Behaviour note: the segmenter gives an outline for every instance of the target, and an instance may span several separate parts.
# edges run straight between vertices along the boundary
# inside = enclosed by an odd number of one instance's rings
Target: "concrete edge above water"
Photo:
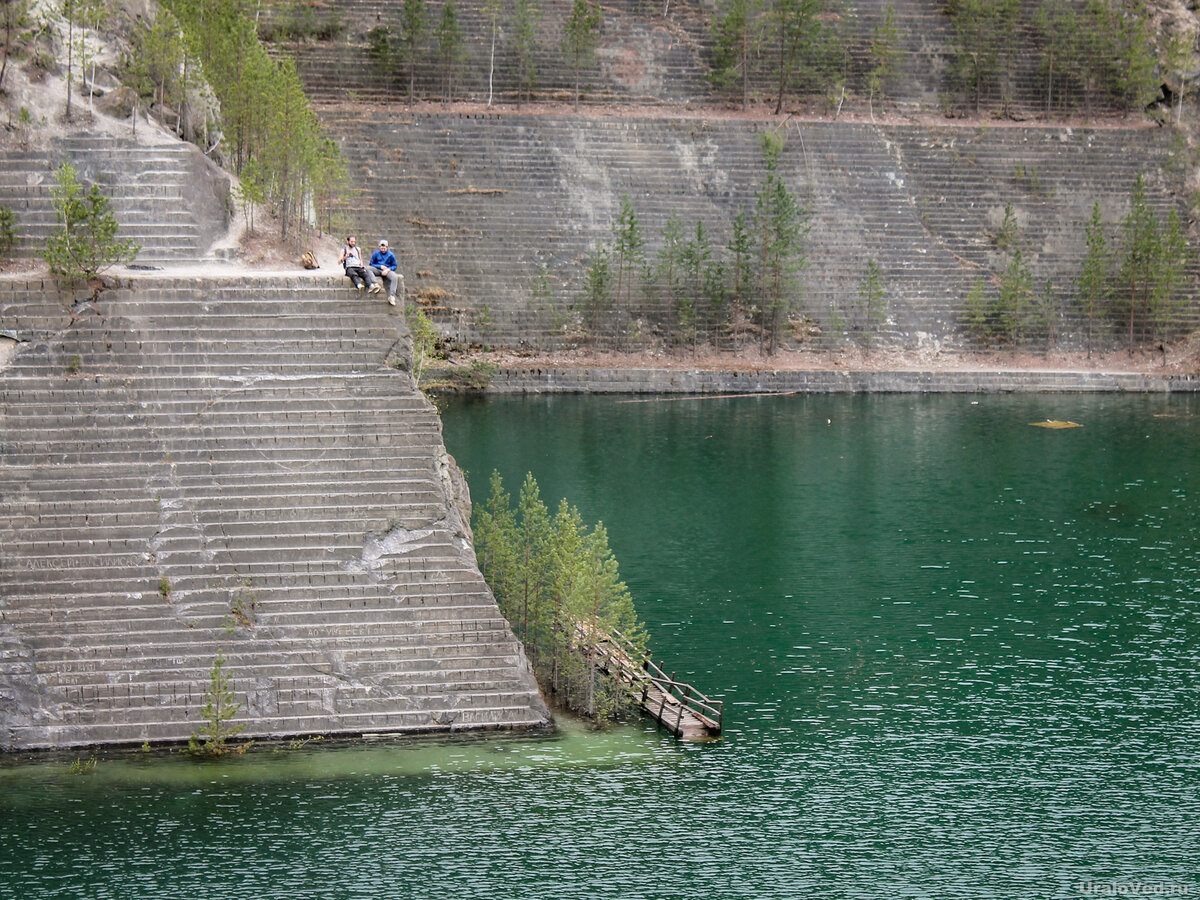
[[[686,393],[705,394],[728,393],[973,393],[1060,392],[1191,393],[1200,391],[1200,374],[1164,374],[1057,371],[872,371],[802,370],[710,370],[583,368],[552,368],[530,369],[499,368],[487,390],[493,393]]]

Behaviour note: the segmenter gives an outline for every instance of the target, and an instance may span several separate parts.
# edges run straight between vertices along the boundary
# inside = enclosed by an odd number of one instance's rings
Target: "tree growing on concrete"
[[[1025,336],[1034,301],[1034,281],[1032,273],[1021,248],[1017,246],[1012,251],[1007,266],[998,278],[997,309],[997,336],[1010,345],[1018,345]]]
[[[695,229],[690,237],[683,244],[680,261],[682,273],[682,289],[685,294],[692,297],[697,325],[695,331],[704,330],[711,333],[713,324],[721,321],[725,312],[726,296],[724,288],[724,273],[722,264],[714,255],[709,233],[702,220],[697,220]]]
[[[423,310],[413,305],[406,309],[406,319],[410,330],[412,347],[411,373],[415,386],[420,389],[421,381],[430,361],[434,358],[436,352],[438,337],[437,331]]]
[[[761,307],[761,342],[765,352],[772,353],[778,348],[780,329],[787,321],[798,300],[800,277],[808,262],[805,241],[810,225],[810,212],[789,188],[780,169],[780,160],[785,140],[775,132],[768,131],[763,134],[762,145],[767,173],[757,192],[754,222],[758,238],[759,267],[758,274],[758,291]]]
[[[54,275],[72,280],[93,278],[105,269],[115,264],[131,262],[141,249],[136,243],[117,239],[119,224],[112,212],[110,202],[95,184],[85,190],[74,167],[65,161],[56,171],[55,184],[50,190],[59,228],[46,239],[43,255]]]
[[[588,0],[574,0],[571,13],[565,24],[563,40],[563,51],[573,72],[574,88],[574,108],[578,110],[581,75],[584,66],[590,63],[594,58],[596,49],[599,43],[603,21],[603,15],[599,5]]]
[[[867,75],[869,110],[872,120],[874,99],[877,95],[882,99],[890,88],[903,52],[899,45],[899,35],[895,19],[895,10],[892,3],[888,2],[882,20],[873,27],[869,49],[869,58],[870,66]]]
[[[1006,107],[1008,102],[1008,86],[1007,77],[1012,56],[1016,46],[1015,33],[1020,15],[1020,0],[953,0],[948,7],[955,28],[957,43],[954,65],[954,74],[965,96],[972,104],[976,113],[980,112],[983,101],[995,91],[999,91]]]
[[[1158,82],[1155,77],[1156,60],[1151,39],[1152,30],[1144,11],[1133,4],[1113,4],[1105,0],[1086,0],[1079,36],[1086,49],[1080,54],[1086,81],[1096,91],[1103,91],[1126,112],[1144,109],[1158,94]]]
[[[517,98],[518,106],[522,99],[530,99],[537,82],[537,73],[535,59],[537,40],[537,30],[541,20],[542,13],[538,0],[514,0],[513,25],[513,47],[516,64]]]
[[[1039,72],[1045,95],[1045,111],[1051,113],[1057,97],[1064,96],[1077,70],[1083,45],[1080,36],[1080,18],[1076,7],[1066,0],[1042,0],[1034,16],[1032,37],[1040,52],[1039,63]]]
[[[1151,320],[1151,338],[1158,342],[1165,342],[1176,327],[1179,313],[1188,300],[1179,291],[1184,286],[1186,270],[1193,260],[1193,252],[1189,246],[1178,212],[1174,207],[1168,211],[1167,220],[1160,233],[1159,266],[1152,303]]]
[[[774,59],[776,90],[775,115],[780,113],[786,96],[796,82],[811,74],[813,61],[817,58],[822,38],[822,26],[819,16],[823,9],[823,0],[774,0],[767,17],[770,39],[775,49]]]
[[[1077,301],[1085,316],[1085,342],[1087,355],[1090,359],[1094,344],[1096,322],[1098,315],[1110,306],[1111,280],[1111,253],[1101,213],[1099,202],[1095,200],[1091,217],[1085,227],[1086,253],[1077,284]]]
[[[443,87],[443,101],[449,104],[453,99],[455,77],[464,57],[463,38],[458,21],[457,9],[453,0],[445,0],[436,33],[438,45],[439,58],[441,63]]]
[[[367,44],[367,56],[372,77],[376,80],[388,86],[389,93],[396,80],[397,72],[396,54],[393,48],[392,35],[393,27],[383,24],[378,24],[369,29],[366,34]]]
[[[711,29],[713,44],[712,65],[709,76],[712,83],[720,90],[736,90],[740,93],[742,110],[747,110],[750,90],[750,69],[752,56],[758,45],[758,17],[761,11],[761,0],[726,0],[713,19]]]
[[[725,249],[730,260],[727,270],[728,282],[730,333],[731,342],[734,349],[738,346],[744,311],[753,296],[754,274],[754,236],[751,224],[744,209],[739,209],[732,222],[730,237]]]
[[[695,322],[695,309],[694,298],[681,289],[681,264],[684,241],[683,223],[678,214],[672,213],[662,231],[662,241],[654,262],[653,272],[655,285],[661,292],[666,314],[666,338],[669,344],[673,338],[673,333],[677,328],[680,339],[687,339],[694,336]]]
[[[618,219],[614,225],[614,241],[612,253],[616,260],[617,266],[615,302],[618,307],[632,299],[632,285],[635,273],[642,271],[645,265],[644,252],[646,241],[643,235],[634,206],[628,195],[621,197]]]
[[[421,44],[427,26],[425,0],[403,0],[400,17],[399,32],[399,39],[401,47],[400,58],[408,73],[408,100],[411,105],[415,95],[415,73],[421,54]]]
[[[231,678],[225,670],[225,658],[219,649],[210,671],[208,688],[205,694],[205,703],[200,713],[206,722],[189,737],[189,752],[217,757],[228,751],[227,741],[245,730],[245,723],[231,724],[240,710],[240,705],[232,688]]]
[[[881,271],[876,260],[870,258],[858,285],[859,324],[855,331],[855,340],[864,349],[869,349],[873,342],[875,333],[886,317],[885,290]]]
[[[602,246],[596,246],[593,250],[588,266],[585,272],[581,307],[587,326],[588,333],[593,342],[598,338],[603,316],[612,308],[611,275],[608,249]]]
[[[1163,261],[1163,253],[1157,218],[1147,199],[1144,177],[1139,173],[1131,190],[1130,207],[1122,223],[1121,253],[1117,275],[1119,290],[1114,293],[1113,313],[1127,323],[1128,352],[1132,355],[1136,344],[1135,331],[1145,337],[1155,303],[1163,296],[1158,283],[1165,273],[1159,268]]]

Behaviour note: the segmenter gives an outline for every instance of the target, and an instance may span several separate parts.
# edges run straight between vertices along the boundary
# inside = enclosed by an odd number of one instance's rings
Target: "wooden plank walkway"
[[[577,621],[575,628],[575,640],[581,649],[592,648],[601,669],[629,686],[638,697],[642,711],[680,739],[690,741],[706,741],[719,737],[722,730],[723,702],[711,700],[691,685],[676,681],[673,676],[669,676],[647,655],[640,653],[634,645],[618,632],[607,633]]]

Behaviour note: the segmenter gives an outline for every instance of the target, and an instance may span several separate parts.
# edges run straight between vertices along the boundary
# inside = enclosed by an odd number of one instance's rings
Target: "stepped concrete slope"
[[[594,58],[586,61],[579,72],[583,103],[630,102],[676,104],[727,99],[740,103],[740,84],[723,93],[713,88],[709,75],[713,60],[712,24],[719,4],[689,0],[648,3],[643,0],[607,0],[603,4],[604,25]],[[408,98],[409,69],[398,62],[403,0],[340,0],[335,4],[309,4],[302,13],[279,6],[265,11],[264,35],[282,38],[276,47],[294,57],[309,95],[335,101],[401,101]],[[875,110],[973,112],[976,98],[965,96],[953,74],[958,37],[946,4],[932,0],[857,0],[836,5],[823,21],[838,34],[844,57],[845,86],[852,102],[868,95],[868,74],[876,63],[871,54],[872,42],[892,7],[896,74],[875,97]],[[482,3],[467,2],[455,6],[463,46],[450,91],[441,59],[434,53],[418,61],[412,79],[420,98],[443,99],[449,94],[458,100],[512,102],[522,91],[536,100],[574,100],[575,71],[561,47],[572,3],[546,4],[535,24],[530,57],[535,74],[533,87],[520,91],[517,54],[510,14],[502,11],[496,41]],[[1006,111],[1031,115],[1105,105],[1105,98],[1088,96],[1077,78],[1058,76],[1048,105],[1040,46],[1044,43],[1033,24],[1042,0],[1022,0],[1021,22],[1015,29],[1004,90]],[[773,52],[753,53],[750,76],[751,94],[773,105],[777,90]],[[802,95],[810,105],[835,107],[840,97],[824,98],[820,86],[794,84],[788,108]],[[390,58],[373,49],[369,31],[389,27]],[[984,110],[1001,105],[999,85],[978,99]],[[437,5],[428,22],[439,21]]]
[[[592,248],[611,245],[622,198],[632,201],[652,262],[672,216],[688,239],[702,222],[717,254],[728,244],[737,212],[752,216],[764,172],[761,132],[779,128],[787,141],[779,167],[789,187],[812,210],[799,310],[823,334],[838,335],[837,318],[853,321],[869,259],[879,265],[887,317],[877,340],[895,346],[953,346],[964,343],[963,300],[979,279],[994,285],[1009,262],[994,240],[1011,202],[1019,224],[1024,256],[1039,289],[1050,283],[1064,319],[1061,343],[1081,342],[1083,311],[1073,303],[1094,201],[1116,236],[1138,174],[1144,174],[1149,199],[1164,220],[1184,171],[1168,131],[1155,128],[958,127],[688,118],[573,117],[530,113],[429,113],[321,108],[363,190],[354,210],[363,231],[391,238],[416,299],[429,307],[443,329],[483,343],[554,345],[565,340],[562,322],[578,316]],[[671,304],[638,297],[604,316],[612,335],[630,335],[670,326]]]
[[[118,239],[135,241],[141,248],[134,264],[154,267],[191,262],[213,257],[212,245],[226,235],[230,219],[230,178],[193,145],[184,142],[141,144],[131,140],[93,134],[78,134],[56,139],[47,151],[0,148],[0,205],[14,210],[19,251],[38,255],[46,239],[58,227],[51,191],[55,184],[55,171],[62,162],[71,162],[85,186],[96,183],[108,199],[119,226]]]
[[[549,719],[522,651],[478,572],[469,539],[464,486],[442,444],[438,417],[403,369],[408,338],[396,310],[350,293],[330,275],[192,278],[144,276],[81,303],[47,283],[0,283],[0,330],[24,336],[0,376],[0,749],[186,740],[200,725],[213,660],[224,653],[247,737],[541,726]]]

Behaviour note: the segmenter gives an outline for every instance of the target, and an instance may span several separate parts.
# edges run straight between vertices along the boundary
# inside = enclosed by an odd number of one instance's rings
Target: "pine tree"
[[[0,0],[0,26],[3,30],[3,46],[0,50],[0,91],[2,91],[14,34],[24,21],[27,8],[28,0]]]
[[[1066,86],[1071,75],[1077,68],[1079,61],[1081,21],[1075,7],[1066,0],[1043,0],[1035,14],[1033,36],[1040,49],[1039,71],[1043,78],[1046,113],[1051,112],[1054,106],[1056,86]]]
[[[978,277],[972,284],[964,301],[964,319],[969,334],[976,342],[986,345],[994,334],[994,315],[993,304],[989,298],[985,281]]]
[[[503,612],[522,641],[545,689],[552,690],[567,706],[599,718],[609,718],[619,709],[626,691],[611,678],[602,677],[594,642],[588,635],[618,632],[633,644],[637,653],[645,652],[646,636],[608,543],[607,532],[599,522],[589,533],[577,509],[561,499],[554,516],[547,515],[536,480],[527,472],[515,512],[498,473],[493,472],[488,503],[475,511],[475,544],[480,566]]]
[[[748,108],[750,85],[750,61],[759,41],[755,24],[761,8],[761,0],[726,0],[712,21],[713,57],[710,79],[719,90],[731,90],[736,87],[741,96],[741,105],[744,112]]]
[[[551,521],[547,507],[541,499],[539,486],[531,473],[527,473],[518,498],[517,512],[520,528],[518,535],[516,573],[516,619],[513,624],[537,663],[541,651],[535,638],[543,623],[551,578],[551,557],[550,553]]]
[[[697,220],[692,236],[682,246],[680,262],[682,273],[681,289],[684,295],[693,298],[693,313],[697,323],[696,332],[701,326],[708,332],[712,322],[720,319],[725,299],[722,282],[723,274],[719,262],[714,259],[708,232],[702,220]]]
[[[1115,295],[1114,311],[1127,321],[1128,350],[1131,356],[1135,346],[1135,324],[1140,312],[1145,323],[1150,305],[1157,263],[1160,255],[1158,227],[1155,215],[1147,202],[1144,178],[1139,173],[1131,190],[1130,208],[1122,224],[1122,252],[1117,276],[1122,290]]]
[[[1177,88],[1175,92],[1174,119],[1176,124],[1181,124],[1183,103],[1191,83],[1190,73],[1195,72],[1197,59],[1193,37],[1181,34],[1175,34],[1170,37],[1167,44],[1165,66],[1175,77]]]
[[[399,38],[402,47],[401,58],[408,71],[408,102],[412,103],[415,96],[415,74],[421,51],[421,44],[426,28],[426,19],[425,0],[403,0],[400,19]]]
[[[59,227],[45,242],[44,257],[54,275],[71,279],[90,279],[114,264],[132,262],[141,248],[136,243],[117,239],[119,224],[111,210],[111,204],[94,183],[86,192],[73,165],[63,162],[55,173],[55,184],[51,189],[52,201]]]
[[[517,522],[510,495],[505,491],[499,471],[493,471],[490,480],[490,494],[484,506],[475,508],[474,523],[474,543],[481,572],[492,589],[502,612],[509,621],[514,621],[514,602],[517,561]]]
[[[1095,200],[1091,217],[1085,227],[1086,252],[1078,284],[1077,299],[1086,316],[1086,347],[1089,359],[1094,345],[1094,333],[1097,314],[1110,306],[1110,251],[1104,228],[1099,202]]]
[[[1177,318],[1182,300],[1177,293],[1183,282],[1186,269],[1192,256],[1177,210],[1173,208],[1168,211],[1167,223],[1160,231],[1157,264],[1155,268],[1155,281],[1152,289],[1149,313],[1151,336],[1154,341],[1162,343],[1169,339]]]
[[[200,713],[207,723],[189,737],[189,750],[207,755],[221,755],[227,751],[226,741],[245,730],[245,722],[234,726],[231,722],[241,709],[232,688],[230,677],[224,668],[226,660],[219,649],[210,672],[209,687],[205,694],[205,703]]]
[[[568,693],[567,684],[579,671],[578,656],[573,647],[574,622],[570,613],[583,576],[583,540],[586,532],[579,511],[562,498],[552,524],[551,554],[553,574],[549,615],[550,625],[544,657],[548,662],[547,678],[554,691]]]
[[[539,0],[514,0],[513,46],[516,60],[517,99],[519,105],[522,99],[530,100],[537,81],[537,73],[535,59],[537,31],[542,15]]]
[[[957,40],[957,49],[954,65],[955,75],[966,97],[972,102],[976,113],[980,112],[983,100],[998,86],[1007,105],[1008,86],[1005,78],[1015,45],[1015,31],[1020,15],[1020,0],[958,0],[951,9]]]
[[[1013,252],[1006,268],[999,278],[998,301],[998,326],[999,336],[1009,344],[1016,345],[1021,342],[1034,297],[1033,276],[1021,250],[1018,246]]]
[[[680,268],[684,241],[682,220],[674,212],[668,219],[662,234],[662,244],[657,254],[655,269],[655,282],[662,291],[666,309],[666,338],[669,344],[672,340],[672,320],[681,330],[680,337],[687,339],[689,328],[694,330],[694,300],[680,289]]]
[[[453,0],[444,1],[437,31],[438,48],[442,67],[443,87],[443,100],[448,103],[453,100],[455,74],[463,56],[463,38],[458,22],[457,10]]]
[[[602,523],[597,523],[593,530],[584,537],[581,550],[579,575],[572,595],[569,612],[573,620],[583,625],[589,634],[610,634],[617,632],[636,643],[644,643],[644,635],[637,620],[632,598],[625,583],[620,579],[618,564],[609,547],[607,532]],[[606,717],[614,713],[618,695],[616,691],[602,692],[594,640],[585,647],[585,663],[580,694],[581,705],[588,715]]]
[[[885,292],[880,268],[874,259],[869,259],[864,273],[859,283],[858,295],[859,299],[861,324],[857,332],[859,346],[869,350],[873,342],[874,333],[886,316],[884,301]]]
[[[783,138],[772,132],[764,132],[762,142],[767,173],[756,195],[755,226],[759,236],[760,265],[758,275],[759,295],[762,306],[762,344],[765,352],[773,353],[778,345],[780,329],[797,303],[800,285],[799,275],[807,265],[807,252],[803,243],[810,226],[810,214],[788,187],[779,169],[779,162],[784,146]]]
[[[883,97],[889,88],[897,67],[902,51],[899,46],[899,33],[896,25],[894,5],[888,1],[882,22],[876,25],[872,31],[869,53],[870,63],[867,79],[869,110],[873,122],[873,104],[876,96]]]
[[[608,249],[598,245],[593,251],[585,275],[583,288],[582,309],[585,319],[589,323],[588,330],[593,342],[599,337],[601,321],[604,314],[612,308],[611,279]]]
[[[771,39],[775,46],[775,76],[777,88],[777,96],[774,112],[777,116],[782,110],[784,100],[794,83],[810,69],[813,58],[817,56],[822,36],[820,15],[823,10],[823,0],[775,0],[768,15],[771,33]]]
[[[633,274],[644,266],[644,254],[645,240],[632,202],[627,195],[621,198],[618,219],[614,226],[614,240],[613,253],[617,262],[616,290],[615,301],[618,306],[622,306],[627,296],[631,301]]]
[[[732,222],[730,239],[726,249],[732,259],[729,269],[730,322],[732,347],[736,349],[739,342],[744,305],[752,299],[754,279],[753,259],[754,249],[754,235],[744,209],[739,209]]]
[[[580,91],[580,81],[582,68],[593,59],[598,44],[603,23],[603,15],[599,5],[588,0],[574,0],[570,16],[565,24],[563,40],[563,51],[573,72],[574,78],[574,108],[578,110]]]

